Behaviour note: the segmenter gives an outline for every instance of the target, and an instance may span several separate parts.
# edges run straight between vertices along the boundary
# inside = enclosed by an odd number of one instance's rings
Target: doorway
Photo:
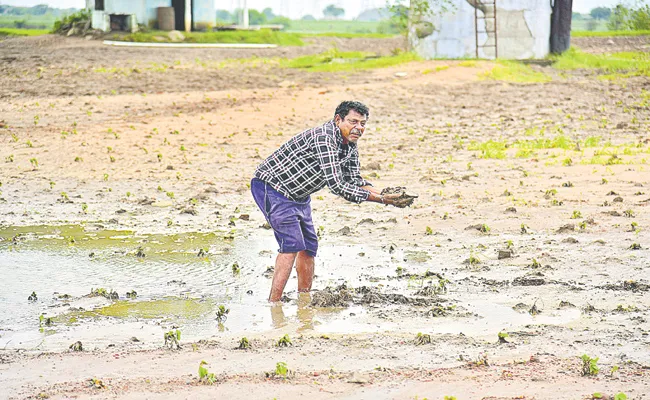
[[[191,17],[190,21],[193,21],[193,13],[192,4],[191,0],[172,0],[172,7],[174,8],[175,18],[175,29],[181,31],[186,31],[185,21],[186,5],[190,7]],[[190,25],[189,30],[192,30]]]

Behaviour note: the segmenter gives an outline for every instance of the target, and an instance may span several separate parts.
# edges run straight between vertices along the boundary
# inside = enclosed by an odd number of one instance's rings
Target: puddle
[[[565,310],[534,316],[518,313],[504,304],[506,296],[464,293],[459,296],[443,296],[467,315],[461,316],[453,313],[443,318],[426,317],[426,308],[387,304],[353,305],[347,308],[327,309],[308,307],[310,299],[297,298],[295,272],[288,284],[288,294],[295,300],[277,307],[266,302],[271,280],[263,274],[274,262],[276,246],[271,235],[234,237],[228,232],[190,233],[171,235],[141,235],[131,231],[108,231],[97,225],[48,227],[42,226],[0,229],[0,308],[5,311],[0,316],[0,348],[61,350],[80,339],[88,349],[114,346],[161,347],[164,333],[170,329],[181,329],[184,342],[228,335],[242,335],[279,329],[295,329],[301,332],[336,333],[393,332],[463,333],[472,336],[493,335],[504,329],[516,329],[529,324],[567,324],[581,317],[579,310]],[[424,249],[397,249],[365,245],[324,243],[317,262],[315,288],[333,287],[344,283],[350,287],[370,286],[384,293],[400,293],[409,296],[438,277],[425,278],[417,275],[444,271],[443,265],[449,261],[433,257]],[[222,326],[215,321],[215,310],[220,304],[230,308],[228,319]],[[91,290],[117,292],[118,299],[90,296]],[[44,326],[41,317],[52,318],[52,325]],[[35,291],[39,300],[28,302],[28,296]],[[398,271],[409,272],[409,277],[397,278]],[[240,272],[233,273],[233,263],[239,264]],[[127,298],[127,292],[137,292],[136,298]]]

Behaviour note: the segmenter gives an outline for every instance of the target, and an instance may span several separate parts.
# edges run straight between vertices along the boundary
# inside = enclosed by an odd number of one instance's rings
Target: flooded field
[[[190,49],[171,54],[150,49],[104,49],[99,44],[62,38],[6,40],[0,48],[17,59],[3,66],[0,141],[0,349],[0,384],[8,398],[214,398],[213,388],[227,398],[426,398],[591,399],[596,391],[642,399],[650,392],[650,213],[650,144],[649,81],[645,75],[603,79],[596,71],[560,71],[552,67],[533,67],[548,78],[535,83],[514,83],[485,77],[499,65],[488,62],[421,61],[363,72],[313,72],[291,69],[241,53],[237,64],[196,63],[197,53]],[[363,175],[378,187],[404,185],[419,196],[413,207],[403,210],[372,204],[352,205],[324,190],[311,197],[320,242],[313,292],[298,296],[294,273],[281,304],[267,303],[277,246],[247,188],[256,165],[293,134],[329,119],[339,101],[352,98],[370,105],[369,129],[359,144]],[[389,54],[396,41],[350,40],[337,44]],[[146,68],[127,76],[111,67],[139,64],[143,61],[177,66],[160,71]],[[198,379],[197,370],[204,360],[217,380],[217,389]],[[323,41],[292,52],[286,57],[322,51]],[[56,49],[77,59],[76,66],[43,49]],[[283,362],[291,372],[281,378],[272,373]],[[582,374],[595,357],[600,372]],[[39,92],[21,88],[32,78]],[[598,53],[599,44],[590,39],[587,49]],[[209,53],[205,59],[220,60],[225,55]],[[102,63],[102,73],[87,67]],[[182,347],[174,350],[172,335]],[[645,45],[636,37],[633,48]]]

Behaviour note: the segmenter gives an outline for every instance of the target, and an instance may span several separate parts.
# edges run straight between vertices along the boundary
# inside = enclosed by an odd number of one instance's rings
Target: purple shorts
[[[294,253],[305,250],[312,257],[316,257],[318,246],[318,240],[313,224],[311,213],[310,197],[303,202],[297,202],[289,199],[275,190],[265,182],[254,177],[251,182],[251,188],[252,196],[268,222],[273,229],[279,248],[279,253]]]

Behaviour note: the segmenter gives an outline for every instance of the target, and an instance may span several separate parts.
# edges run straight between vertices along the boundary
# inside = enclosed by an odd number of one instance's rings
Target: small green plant
[[[530,265],[531,268],[541,268],[542,266],[542,264],[538,262],[534,257],[532,260],[532,263]]]
[[[238,347],[238,349],[243,349],[241,350],[249,349],[251,346],[249,340],[245,337],[243,337],[240,341]]]
[[[432,235],[433,233],[433,231],[431,227],[427,226],[425,230],[425,235]]]
[[[487,224],[482,224],[479,230],[480,232],[484,233],[488,233],[492,230],[491,229]]]
[[[237,262],[233,263],[233,264],[231,268],[233,274],[236,275],[240,274],[241,270],[241,269],[238,263]]]
[[[217,379],[214,373],[210,373],[206,367],[203,366],[208,365],[208,363],[207,362],[202,360],[200,363],[198,373],[199,377],[199,381],[205,384],[212,385],[216,383]]]
[[[578,219],[582,218],[582,215],[580,211],[576,210],[574,210],[572,215],[571,218],[572,219]]]
[[[508,343],[507,339],[509,336],[507,332],[499,332],[498,335],[498,339],[499,343]]]
[[[597,364],[599,358],[592,358],[585,354],[581,355],[582,365],[582,376],[596,376],[599,371]]]
[[[35,158],[30,158],[30,160],[29,160],[34,170],[37,169],[39,164],[37,159]]]
[[[219,305],[217,309],[216,315],[216,319],[220,324],[225,322],[227,319],[227,315],[229,314],[230,310],[223,305]]]
[[[134,290],[131,291],[126,293],[126,297],[130,299],[136,299],[137,297],[137,292]]]
[[[280,362],[276,363],[276,368],[274,372],[275,376],[278,376],[286,378],[288,374],[289,371],[285,362]]]
[[[288,347],[292,345],[293,345],[290,339],[288,334],[286,334],[281,338],[279,339],[276,345],[278,346],[276,347]]]
[[[85,214],[87,214],[88,210],[88,205],[86,203],[82,203],[81,208],[82,208],[82,212]]]
[[[430,344],[432,343],[431,336],[428,334],[423,334],[419,332],[414,340],[414,344],[417,346],[421,345]]]
[[[627,400],[627,395],[621,392],[619,392],[614,396],[614,400]]]
[[[445,400],[456,400],[458,399],[454,396],[446,396],[445,394],[444,399]]]
[[[181,335],[181,331],[177,329],[175,330],[166,332],[164,335],[164,346],[172,350],[177,350],[181,348],[180,343]]]
[[[633,210],[629,209],[623,212],[624,216],[630,218],[634,218],[635,216],[635,212]]]
[[[529,227],[526,225],[522,223],[520,227],[521,234],[528,234]]]
[[[69,346],[69,350],[73,351],[74,352],[82,352],[83,350],[83,346],[81,341],[77,341]]]
[[[632,243],[634,244],[630,245],[629,249],[632,250],[640,250],[642,249],[641,245],[637,243]]]

